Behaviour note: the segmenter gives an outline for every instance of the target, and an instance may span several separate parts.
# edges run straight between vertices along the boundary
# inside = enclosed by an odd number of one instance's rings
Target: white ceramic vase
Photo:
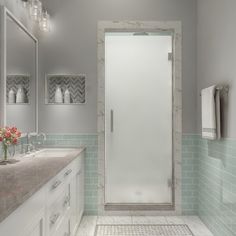
[[[14,91],[12,88],[9,90],[8,97],[8,102],[9,104],[13,104],[16,103],[16,96]]]
[[[55,103],[63,103],[63,96],[62,91],[59,85],[57,85],[55,93]]]
[[[16,95],[16,103],[25,103],[25,93],[22,85],[19,85]]]
[[[64,103],[66,104],[70,104],[71,102],[71,97],[69,89],[68,88],[65,90],[64,97]]]

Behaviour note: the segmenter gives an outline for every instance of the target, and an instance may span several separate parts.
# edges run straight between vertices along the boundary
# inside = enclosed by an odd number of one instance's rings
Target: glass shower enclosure
[[[105,204],[108,205],[171,205],[173,202],[173,176],[172,131],[173,122],[172,113],[173,94],[172,87],[172,49],[173,45],[171,33],[165,32],[108,32],[105,36]]]

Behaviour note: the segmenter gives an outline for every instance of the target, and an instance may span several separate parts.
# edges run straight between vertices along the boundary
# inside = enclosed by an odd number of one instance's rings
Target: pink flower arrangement
[[[2,145],[4,154],[4,158],[3,163],[8,163],[7,159],[8,147],[11,145],[15,145],[17,144],[19,139],[21,136],[21,132],[15,127],[3,127],[5,128],[0,128],[0,142],[2,142]]]
[[[17,144],[19,139],[21,136],[21,132],[15,127],[3,127],[5,128],[0,128],[0,142],[2,142],[4,146],[15,145]]]

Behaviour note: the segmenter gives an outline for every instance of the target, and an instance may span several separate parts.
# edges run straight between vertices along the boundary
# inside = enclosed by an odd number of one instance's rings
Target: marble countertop
[[[77,157],[85,148],[79,148],[72,151],[67,155],[63,157],[55,157],[37,158],[33,157],[27,158],[21,158],[19,162],[12,164],[4,165],[0,166],[0,223],[23,203],[28,199],[35,193],[51,179],[55,176],[65,167]]]

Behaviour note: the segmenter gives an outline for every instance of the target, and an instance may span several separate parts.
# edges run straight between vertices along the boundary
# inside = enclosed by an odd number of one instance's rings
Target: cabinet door
[[[68,236],[72,235],[70,233],[70,222],[66,216],[63,221],[62,221],[60,225],[56,231],[53,235],[54,236]]]
[[[75,175],[71,180],[70,185],[69,183],[70,189],[70,204],[71,210],[70,223],[70,227],[72,234],[72,235],[76,235],[75,234],[77,227],[78,223],[77,222],[77,213],[76,215],[77,208],[76,206],[77,202],[77,198],[76,181],[77,179]]]
[[[25,236],[44,236],[44,230],[43,223],[44,223],[42,218],[35,224],[37,225],[33,225],[26,234],[23,235]]]
[[[21,229],[16,229],[16,234],[14,235],[19,235],[19,233],[20,232],[22,232],[22,234],[20,234],[20,236],[45,236],[45,223],[44,210],[43,210],[33,219],[29,220],[29,222],[24,228],[20,230]]]
[[[77,199],[76,208],[76,218],[78,223],[79,223],[83,214],[84,210],[84,159],[82,156],[81,161],[80,169],[76,176],[76,182],[77,196],[76,201]]]

